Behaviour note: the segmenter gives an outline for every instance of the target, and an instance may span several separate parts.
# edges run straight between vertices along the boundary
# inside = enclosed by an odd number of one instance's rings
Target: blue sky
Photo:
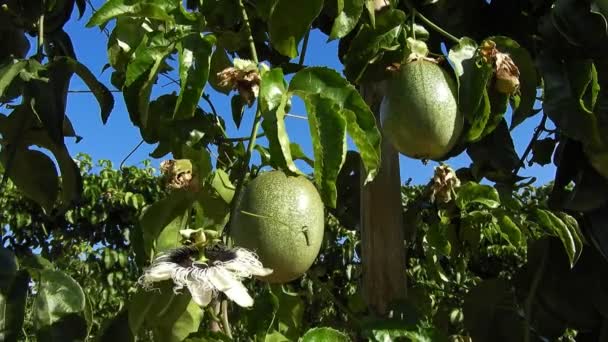
[[[99,116],[99,111],[93,95],[85,93],[73,93],[69,95],[67,112],[77,132],[84,139],[76,144],[71,138],[68,142],[68,148],[73,155],[82,151],[92,156],[94,160],[107,159],[113,162],[116,167],[141,140],[139,132],[130,122],[121,93],[114,93],[116,104],[107,124],[103,125]],[[85,24],[91,14],[90,6],[82,20],[70,20],[65,28],[72,38],[78,58],[103,82],[111,87],[109,80],[111,73],[110,69],[100,73],[107,60],[106,46],[107,38],[98,28],[86,29]],[[327,42],[326,37],[318,31],[313,31],[310,38],[305,64],[312,66],[326,66],[342,72],[342,67],[337,56],[337,41]],[[209,93],[215,106],[226,122],[227,130],[231,136],[248,136],[253,114],[252,110],[246,112],[240,129],[236,128],[231,118],[230,97],[214,92],[209,85],[204,90]],[[433,162],[423,165],[421,161],[401,156],[400,161],[402,182],[411,178],[414,184],[426,183],[431,176],[437,163]],[[289,117],[286,119],[288,132],[291,140],[300,144],[308,156],[313,157],[307,121]],[[517,151],[520,155],[526,147],[534,129],[540,120],[540,114],[520,125],[512,133]],[[555,170],[552,164],[543,167],[535,166],[519,171],[522,176],[533,176],[537,178],[537,184],[543,184],[553,179]],[[127,160],[126,165],[136,165],[146,159],[150,159],[149,154],[156,146],[144,144]],[[161,77],[151,98],[177,90],[176,85],[171,85],[169,80]],[[454,169],[470,165],[470,160],[465,152],[458,156],[447,161]],[[306,111],[301,101],[294,97],[291,113],[305,116]],[[73,77],[70,90],[86,90],[85,86],[79,78]],[[96,9],[102,6],[104,0],[92,0]],[[210,110],[202,100],[200,105],[206,110]],[[153,165],[158,165],[159,160],[153,160]],[[304,172],[309,170],[299,163]],[[74,10],[73,19],[78,14]],[[510,120],[510,112],[506,120]]]

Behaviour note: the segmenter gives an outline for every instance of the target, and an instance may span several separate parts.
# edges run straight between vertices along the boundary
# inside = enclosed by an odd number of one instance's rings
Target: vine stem
[[[519,162],[518,168],[514,171],[513,175],[517,175],[521,168],[525,165],[525,161],[532,150],[533,145],[537,141],[539,137],[541,132],[544,131],[547,119],[547,115],[543,112],[543,116],[542,116],[541,120],[536,128],[534,133]]]
[[[232,339],[233,338],[228,318],[228,301],[224,299],[224,300],[221,301],[221,316],[222,326],[224,327],[224,331],[227,336]]]
[[[456,43],[459,43],[460,41],[457,37],[451,34],[443,29],[427,18],[419,12],[416,9],[411,3],[409,0],[406,0],[405,3],[412,13],[412,15],[418,18],[425,24],[437,32],[441,34],[452,41]]]
[[[38,32],[37,47],[36,58],[37,58],[39,62],[41,62],[43,58],[44,34],[44,13],[42,13],[39,18],[38,23]],[[46,1],[42,3],[46,5]]]

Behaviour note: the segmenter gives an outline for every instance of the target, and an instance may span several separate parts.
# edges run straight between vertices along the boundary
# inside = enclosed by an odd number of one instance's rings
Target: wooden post
[[[379,314],[385,314],[389,303],[397,299],[405,298],[407,289],[406,278],[404,231],[401,197],[401,185],[398,153],[391,144],[383,139],[381,155],[382,159],[381,167],[379,172],[374,180],[361,188],[361,207],[360,214],[363,272],[363,287],[364,297],[371,310]],[[363,85],[359,91],[374,113],[379,127],[379,111],[381,96],[376,85]]]

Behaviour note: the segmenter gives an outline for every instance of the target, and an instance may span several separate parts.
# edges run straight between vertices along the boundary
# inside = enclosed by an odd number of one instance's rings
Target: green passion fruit
[[[421,58],[405,64],[388,80],[385,95],[382,101],[380,110],[381,124],[384,135],[400,153],[413,158],[437,160],[447,154],[454,146],[458,140],[463,128],[464,120],[458,109],[456,98],[457,90],[455,83],[448,73],[435,63]]]
[[[280,171],[269,171],[261,174],[251,181],[244,190],[237,205],[237,209],[231,225],[231,235],[235,244],[256,252],[264,266],[273,269],[273,273],[260,279],[273,283],[285,283],[296,279],[308,270],[318,255],[323,238],[325,217],[323,203],[317,190],[311,182],[302,176],[289,176]]]

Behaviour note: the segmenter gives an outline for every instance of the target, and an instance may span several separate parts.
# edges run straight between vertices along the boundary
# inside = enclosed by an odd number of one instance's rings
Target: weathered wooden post
[[[361,201],[360,220],[362,248],[363,278],[363,288],[365,301],[373,311],[379,314],[384,314],[391,301],[406,297],[406,273],[403,216],[402,212],[400,170],[398,153],[389,142],[383,139],[382,146],[382,161],[380,171],[374,180],[361,188]],[[367,84],[360,87],[361,94],[376,116],[377,124],[380,125],[379,114],[380,104],[382,96],[378,86],[373,84]]]

